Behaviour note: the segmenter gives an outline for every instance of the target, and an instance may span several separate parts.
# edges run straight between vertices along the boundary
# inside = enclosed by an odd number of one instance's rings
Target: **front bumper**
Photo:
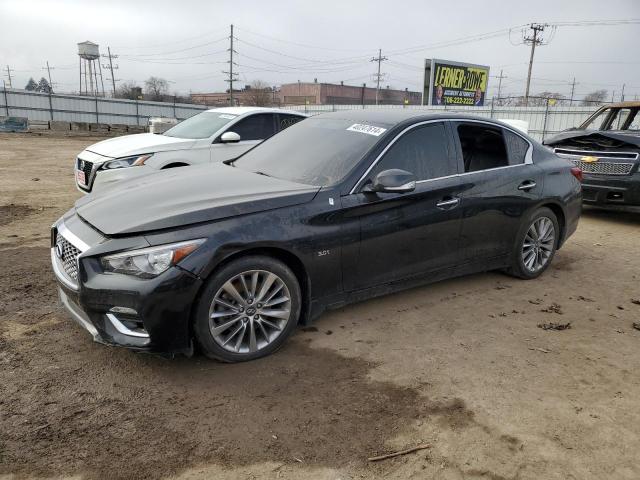
[[[72,282],[61,267],[55,250],[57,233],[62,231],[68,236],[69,228],[59,228],[64,224],[58,223],[54,228],[52,239],[52,263],[57,282],[60,301],[73,319],[93,337],[94,341],[108,345],[124,347],[135,350],[171,354],[182,353],[189,354],[192,349],[190,319],[194,303],[202,283],[198,277],[176,266],[151,279],[143,279],[127,275],[102,272],[98,258],[105,252],[97,253],[98,249],[104,250],[106,242],[113,242],[115,251],[121,249],[123,240],[104,240],[99,247],[91,247],[88,241],[77,258],[77,278]],[[79,237],[72,240],[78,243]]]
[[[597,205],[613,205],[640,206],[640,171],[628,176],[612,176],[584,174],[582,185],[583,202],[586,204]]]

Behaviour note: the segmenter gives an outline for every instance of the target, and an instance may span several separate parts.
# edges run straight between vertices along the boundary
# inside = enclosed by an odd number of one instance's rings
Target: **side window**
[[[304,119],[305,117],[294,115],[283,114],[279,114],[279,130],[281,131],[298,122]]]
[[[627,120],[631,112],[631,110],[627,108],[621,108],[615,110],[611,119],[608,126],[607,130],[620,130]]]
[[[634,131],[640,130],[640,107],[639,109],[635,109],[632,113],[633,117],[630,121],[628,120],[627,119],[628,124],[626,127],[627,130],[636,130]]]
[[[229,131],[232,131],[240,135],[242,141],[247,140],[263,140],[275,134],[274,115],[272,114],[255,114],[246,118],[229,128]]]
[[[418,181],[431,179],[456,174],[455,167],[451,161],[448,149],[448,138],[444,123],[433,123],[415,128],[401,136],[389,149],[371,172],[369,178],[372,179],[382,171],[390,169],[401,169],[413,173]]]
[[[509,165],[525,164],[525,158],[529,147],[529,143],[517,134],[507,130],[503,130],[503,133],[509,158]]]
[[[510,164],[501,128],[480,124],[460,124],[457,128],[464,162],[465,172],[473,172],[502,167],[507,166]]]

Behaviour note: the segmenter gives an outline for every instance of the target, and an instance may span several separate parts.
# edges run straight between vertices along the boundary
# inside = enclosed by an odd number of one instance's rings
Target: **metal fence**
[[[450,112],[463,113],[486,118],[520,120],[528,122],[530,136],[540,141],[565,129],[578,126],[592,114],[601,104],[599,103],[592,106],[569,106],[551,99],[544,98],[543,106],[524,106],[500,105],[505,99],[499,101],[493,100],[487,105],[481,107],[471,106],[439,106],[405,105],[318,105],[288,106],[283,108],[304,112],[311,115],[332,111],[360,109],[405,109],[429,112]]]
[[[25,117],[32,121],[55,121],[112,124],[139,125],[146,126],[149,118],[155,116],[176,118],[180,120],[187,118],[209,107],[200,105],[130,100],[72,95],[39,93],[29,91],[13,89],[5,89],[0,92],[0,115]]]
[[[202,105],[130,100],[57,94],[38,93],[14,89],[0,90],[0,115],[26,117],[30,120],[77,122],[136,125],[147,125],[149,117],[159,116],[176,118],[181,121],[210,107]],[[541,140],[560,131],[581,124],[600,104],[589,106],[571,106],[555,99],[537,98],[535,103],[542,106],[522,106],[504,105],[509,99],[492,99],[489,104],[481,107],[469,106],[373,105],[308,105],[286,106],[282,108],[314,114],[330,111],[362,109],[407,109],[431,112],[459,112],[487,118],[525,120],[529,125],[529,134],[536,139]]]

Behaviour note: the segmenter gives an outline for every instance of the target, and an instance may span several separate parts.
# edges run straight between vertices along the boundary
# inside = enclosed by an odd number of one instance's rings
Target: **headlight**
[[[143,155],[138,155],[127,157],[120,158],[106,162],[102,165],[101,169],[106,170],[124,168],[132,166],[137,166],[142,165],[154,154],[145,154]]]
[[[102,257],[100,261],[104,271],[132,275],[144,278],[149,278],[157,276],[186,257],[204,243],[206,239],[198,239],[189,241],[130,251]]]

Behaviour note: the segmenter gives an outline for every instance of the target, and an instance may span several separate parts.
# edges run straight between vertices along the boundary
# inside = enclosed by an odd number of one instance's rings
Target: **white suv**
[[[231,107],[207,110],[183,121],[161,134],[146,133],[117,137],[99,142],[88,147],[77,156],[75,167],[75,178],[77,187],[83,192],[88,193],[102,188],[117,181],[150,174],[162,169],[229,160],[234,159],[272,135],[305,118],[304,114],[276,109],[253,107]]]

